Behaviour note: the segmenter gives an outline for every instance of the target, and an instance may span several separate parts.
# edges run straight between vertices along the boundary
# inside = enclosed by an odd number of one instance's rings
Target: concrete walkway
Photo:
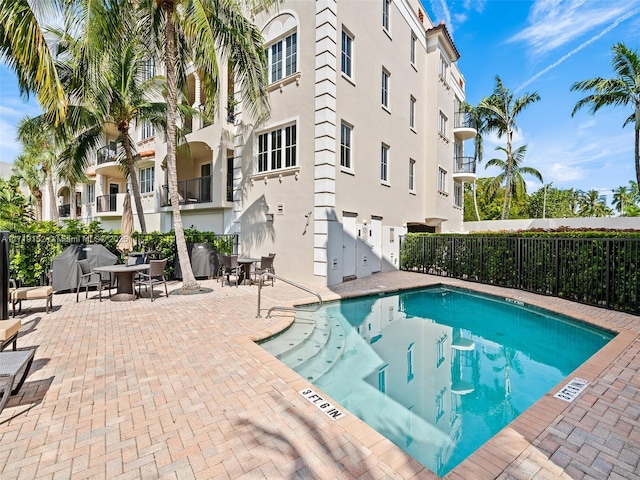
[[[163,296],[153,302],[145,298],[130,302],[98,301],[95,291],[77,304],[73,293],[54,295],[54,310],[46,315],[43,301],[25,302],[18,348],[37,347],[33,367],[20,393],[11,399],[0,416],[0,479],[175,479],[438,478],[351,414],[333,422],[298,392],[311,385],[252,342],[287,327],[292,317],[256,318],[258,288],[254,286],[222,287],[212,279],[201,283],[214,289],[210,294]],[[325,299],[442,283],[462,286],[548,308],[621,332],[614,340],[572,374],[592,381],[572,404],[553,398],[554,389],[449,474],[450,479],[599,479],[640,478],[640,318],[533,294],[405,272],[391,272],[343,284],[333,289],[319,289]],[[262,307],[311,301],[309,295],[280,282],[263,288]]]

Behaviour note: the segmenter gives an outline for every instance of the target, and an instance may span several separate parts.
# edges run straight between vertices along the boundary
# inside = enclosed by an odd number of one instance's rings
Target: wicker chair
[[[140,294],[141,286],[145,285],[145,291],[148,291],[150,286],[151,292],[151,301],[154,301],[153,287],[156,285],[163,284],[165,289],[166,296],[169,296],[164,272],[167,262],[167,258],[160,260],[150,260],[148,273],[141,272],[136,283],[138,287],[138,297]]]
[[[273,264],[275,258],[275,254],[271,254],[268,256],[262,256],[259,265],[256,265],[254,272],[256,281],[258,281],[263,273],[269,273],[274,274],[275,270]],[[270,276],[271,283],[273,287],[274,284],[274,278]]]
[[[111,276],[108,278],[103,277],[101,273],[93,271],[92,267],[87,259],[82,259],[76,261],[80,276],[76,291],[76,302],[79,302],[79,294],[82,288],[85,287],[85,298],[88,298],[88,287],[96,287],[99,293],[100,302],[102,299],[102,291],[106,286],[108,289],[109,298],[111,295],[110,290],[112,286]]]
[[[229,256],[224,254],[223,259],[223,271],[222,286],[224,286],[224,276],[228,277],[227,278],[227,283],[231,286],[230,278],[231,274],[235,276],[235,282],[236,288],[238,285],[242,270],[242,266],[237,263],[238,255],[233,255]]]

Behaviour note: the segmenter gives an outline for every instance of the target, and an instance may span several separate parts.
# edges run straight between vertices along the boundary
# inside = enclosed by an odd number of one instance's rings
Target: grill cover
[[[214,277],[218,267],[218,261],[215,248],[210,243],[188,243],[187,248],[189,255],[193,273],[196,278],[201,277],[205,277],[210,278]],[[182,279],[181,269],[178,256],[176,255],[174,274],[175,278]]]
[[[71,245],[60,254],[53,259],[51,268],[52,274],[52,285],[54,292],[76,289],[80,276],[76,261],[82,259],[88,259],[92,268],[103,266],[117,264],[118,257],[103,246],[98,244],[90,244],[88,245]]]

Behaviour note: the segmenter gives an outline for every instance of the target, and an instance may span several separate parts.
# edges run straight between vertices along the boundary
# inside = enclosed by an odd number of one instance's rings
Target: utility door
[[[357,227],[356,222],[358,214],[343,212],[343,278],[355,277],[356,273],[356,257]]]
[[[372,217],[369,235],[370,235],[369,240],[372,252],[371,265],[372,273],[381,272],[382,254],[382,218],[378,217]]]

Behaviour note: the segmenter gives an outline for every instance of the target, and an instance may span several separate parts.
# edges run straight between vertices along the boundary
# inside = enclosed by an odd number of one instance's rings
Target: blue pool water
[[[368,296],[327,304],[315,314],[316,320],[327,324],[325,337],[332,335],[340,341],[327,342],[325,349],[335,351],[331,357],[318,353],[301,363],[284,361],[315,385],[432,471],[443,476],[567,376],[613,337],[610,333],[534,308],[479,295],[465,290],[438,287],[383,296]],[[314,364],[324,364],[321,375]]]

